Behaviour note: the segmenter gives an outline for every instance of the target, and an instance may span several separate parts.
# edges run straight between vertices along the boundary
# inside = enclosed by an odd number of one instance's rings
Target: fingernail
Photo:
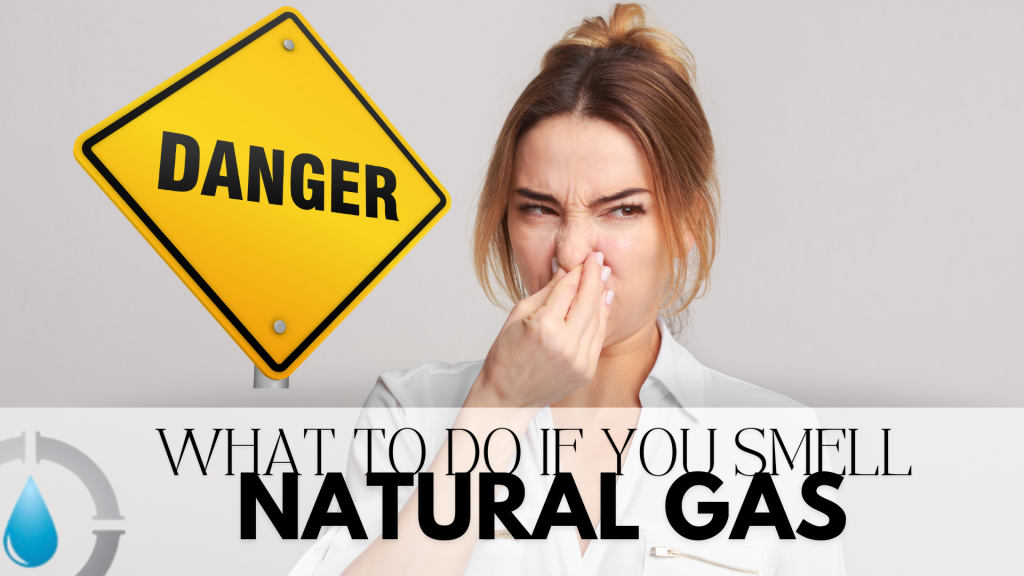
[[[602,269],[601,278],[603,282],[608,282],[606,281],[610,278],[611,272],[611,268],[606,266]]]
[[[553,257],[551,261],[552,270],[552,274],[555,274],[557,271],[558,265],[557,261],[557,257]]]
[[[602,252],[597,252],[596,257],[597,263],[601,266],[603,266],[604,260],[604,256]]]
[[[611,304],[615,294],[614,293],[613,291],[607,291],[607,293],[605,297],[605,302],[608,306],[609,305]]]

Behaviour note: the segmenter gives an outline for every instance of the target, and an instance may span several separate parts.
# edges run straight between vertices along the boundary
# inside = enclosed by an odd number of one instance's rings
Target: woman
[[[498,138],[481,195],[475,233],[475,262],[479,279],[494,302],[498,289],[517,301],[483,362],[425,365],[410,371],[383,374],[369,397],[358,428],[374,430],[354,441],[346,478],[370,538],[353,541],[347,528],[329,528],[291,574],[466,573],[641,573],[711,568],[752,573],[802,573],[843,573],[838,542],[809,551],[798,565],[771,542],[759,548],[718,540],[709,563],[655,564],[647,549],[670,543],[681,549],[690,544],[646,516],[665,507],[647,496],[664,497],[666,488],[640,472],[629,431],[656,428],[652,408],[668,408],[668,415],[699,420],[698,406],[801,406],[786,398],[704,368],[674,340],[665,320],[685,309],[705,285],[715,252],[718,218],[714,149],[709,127],[692,85],[692,64],[686,48],[671,35],[645,24],[641,6],[616,4],[609,19],[587,18],[545,54],[540,72],[515,103]],[[516,469],[526,485],[527,502],[515,512],[532,529],[553,478],[546,471],[571,472],[590,525],[551,526],[544,539],[513,541],[499,537],[522,531],[508,524],[496,531],[499,540],[477,539],[493,519],[472,516],[464,536],[447,542],[424,536],[417,513],[422,487],[400,487],[396,524],[380,518],[384,491],[363,485],[373,452],[385,463],[389,447],[383,436],[410,427],[424,434],[423,452],[415,435],[396,436],[399,470],[415,470],[422,455],[434,479],[430,492],[438,524],[452,521],[456,480],[445,472],[470,470],[478,456],[467,441],[456,442],[448,428],[483,439],[501,427],[523,442],[517,447],[509,434],[491,435],[486,452],[492,470]],[[610,518],[602,516],[601,472],[614,472],[625,466],[615,486],[619,525],[635,521],[642,532],[621,540],[597,537],[593,527],[606,527]],[[562,429],[557,463],[552,464],[546,430]],[[472,502],[476,502],[479,476],[472,476]],[[378,537],[397,530],[398,539]]]

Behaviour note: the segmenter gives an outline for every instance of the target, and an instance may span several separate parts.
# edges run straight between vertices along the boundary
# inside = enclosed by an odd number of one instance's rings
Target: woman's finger
[[[543,305],[538,311],[538,315],[549,315],[563,322],[571,304],[578,290],[583,269],[583,265],[578,265],[555,282],[548,296]]]
[[[604,296],[607,291],[602,289],[598,295],[597,304],[596,308],[590,317],[586,327],[582,335],[579,340],[579,355],[582,360],[589,361],[589,357],[591,353],[592,344],[600,327]],[[608,285],[604,278],[603,266],[602,268],[602,284]],[[576,302],[570,309],[570,316],[576,307]],[[580,300],[579,295],[576,300]],[[598,259],[599,262],[604,259]]]
[[[590,344],[590,354],[589,359],[592,366],[596,366],[602,352],[607,326],[607,321],[610,314],[611,305],[614,300],[614,292],[606,289],[602,294],[600,313],[600,321],[596,332],[593,339]]]
[[[581,338],[584,333],[593,320],[599,320],[598,316],[600,311],[601,297],[607,277],[610,273],[610,268],[606,275],[603,263],[603,255],[599,252],[588,256],[584,263],[581,279],[580,287],[571,304],[566,318],[566,322],[575,338]]]
[[[592,352],[593,343],[597,335],[601,322],[601,309],[599,308],[591,318],[579,341],[578,356],[583,360],[589,363]]]
[[[535,293],[520,301],[517,306],[521,312],[520,316],[525,316],[530,313],[535,312],[542,306],[547,299],[557,281],[566,275],[566,271],[558,267],[550,282]]]

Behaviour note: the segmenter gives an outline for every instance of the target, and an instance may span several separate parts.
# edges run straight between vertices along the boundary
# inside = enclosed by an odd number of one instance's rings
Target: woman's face
[[[531,294],[544,287],[553,278],[552,259],[556,258],[559,267],[569,270],[582,263],[589,254],[596,251],[604,253],[604,264],[613,270],[605,288],[616,292],[606,331],[605,346],[627,339],[652,323],[657,314],[669,277],[670,259],[653,194],[649,167],[643,151],[629,133],[608,122],[565,115],[544,120],[522,136],[516,149],[512,191],[508,212],[508,228],[517,265],[525,287]]]

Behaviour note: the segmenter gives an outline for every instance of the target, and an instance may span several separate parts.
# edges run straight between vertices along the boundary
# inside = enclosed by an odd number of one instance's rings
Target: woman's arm
[[[515,306],[491,348],[482,369],[452,427],[469,430],[479,439],[498,428],[507,428],[521,436],[540,407],[556,402],[593,379],[601,351],[610,304],[601,279],[602,266],[595,254],[591,254],[582,265],[566,273],[561,269],[546,287]],[[379,537],[343,571],[345,576],[374,575],[382,573],[456,575],[464,572],[479,536],[478,492],[480,464],[471,475],[471,520],[466,535],[451,541],[434,540],[422,533],[418,520],[419,488],[415,489],[398,516],[398,539],[388,540]],[[449,476],[449,447],[446,439],[426,471],[434,473],[434,513],[438,523],[445,523],[455,516],[455,476]],[[506,470],[515,453],[515,445],[509,434],[494,435],[489,451],[491,466],[496,470]],[[475,452],[465,441],[452,447],[451,470],[467,471],[475,460]]]

